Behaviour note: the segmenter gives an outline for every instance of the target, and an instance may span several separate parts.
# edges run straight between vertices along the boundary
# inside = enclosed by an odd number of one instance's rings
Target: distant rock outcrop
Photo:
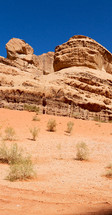
[[[65,68],[76,66],[88,67],[88,68],[104,70],[109,73],[112,74],[112,54],[102,46],[99,44],[94,40],[90,38],[85,36],[81,36],[77,35],[78,36],[74,36],[68,40],[69,41],[65,43],[56,47],[55,51],[54,62],[54,70],[57,71],[58,71]]]

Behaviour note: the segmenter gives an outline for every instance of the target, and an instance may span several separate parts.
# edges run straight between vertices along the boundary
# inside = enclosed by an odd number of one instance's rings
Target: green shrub
[[[87,146],[86,143],[82,142],[80,143],[78,143],[76,147],[77,149],[76,159],[78,160],[82,160],[80,161],[84,160],[88,160],[89,156],[89,151]]]
[[[48,124],[47,122],[47,127],[48,131],[53,132],[56,130],[56,120],[54,119],[49,119]]]
[[[38,115],[39,111],[39,107],[38,107],[35,105],[24,104],[24,110],[26,110],[30,112],[36,112]]]
[[[32,140],[35,141],[36,141],[36,140],[38,136],[39,129],[35,127],[34,128],[30,128],[30,132],[32,135]]]
[[[73,129],[74,123],[70,121],[67,123],[67,131],[65,132],[70,133],[71,133],[72,129]]]
[[[31,157],[27,157],[23,159],[22,158],[21,162],[12,164],[11,166],[10,164],[10,171],[8,177],[7,175],[7,179],[11,181],[20,180],[25,180],[33,178],[36,176],[34,171],[33,168],[32,162],[30,158]]]
[[[11,127],[7,127],[5,130],[5,135],[4,140],[9,140],[10,141],[15,140],[15,130]]]

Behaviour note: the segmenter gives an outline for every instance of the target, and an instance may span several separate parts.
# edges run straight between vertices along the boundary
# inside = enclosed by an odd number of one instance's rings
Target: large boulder
[[[88,67],[93,69],[97,69],[104,70],[107,72],[112,74],[112,54],[102,46],[94,40],[90,38],[85,36],[81,36],[77,35],[78,36],[74,36],[71,38],[65,43],[56,47],[55,51],[54,60],[54,70],[57,71],[61,70],[62,69],[75,66],[79,66]]]
[[[9,66],[11,64],[16,67],[22,69],[20,70],[29,71],[32,69],[32,72],[38,73],[38,67],[39,63],[36,55],[33,54],[34,52],[33,48],[23,40],[17,38],[13,38],[6,44],[7,56],[7,62],[9,62]]]
[[[18,58],[18,56],[22,54],[25,55],[30,55],[28,54],[32,55],[34,52],[33,48],[23,40],[16,38],[12,38],[6,45],[7,54],[7,58],[12,60],[13,59]]]

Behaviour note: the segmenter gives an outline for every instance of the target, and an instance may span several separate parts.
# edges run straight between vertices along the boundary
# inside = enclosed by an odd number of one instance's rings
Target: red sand
[[[103,210],[111,207],[112,203],[112,180],[109,179],[103,176],[106,170],[106,166],[112,161],[112,123],[102,123],[90,121],[79,120],[65,117],[61,117],[46,115],[39,115],[38,117],[41,121],[32,121],[32,119],[35,114],[24,111],[15,111],[3,109],[0,109],[1,141],[4,135],[4,131],[7,126],[11,126],[15,129],[17,138],[16,143],[24,149],[24,151],[29,153],[32,157],[37,175],[37,179],[28,181],[24,181],[10,182],[5,179],[9,170],[9,166],[5,164],[0,164],[0,215],[67,215],[71,215],[82,214],[86,212],[90,212],[97,211],[103,208]],[[89,148],[90,158],[88,162],[83,162],[75,160],[76,156],[76,144],[81,141],[86,142]],[[47,123],[50,118],[56,119],[57,125],[56,132],[47,132]],[[33,127],[34,125],[40,129],[38,137],[36,141],[32,141],[29,129]],[[71,135],[67,135],[66,130],[68,121],[73,121],[74,123],[73,131]],[[7,144],[11,145],[13,141],[8,141]]]

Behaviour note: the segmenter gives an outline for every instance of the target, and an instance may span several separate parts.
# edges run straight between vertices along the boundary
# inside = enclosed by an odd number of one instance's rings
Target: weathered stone
[[[61,45],[56,47],[55,51],[54,60],[54,69],[55,71],[59,71],[61,69],[70,67],[75,66],[89,67],[90,68],[104,70],[107,72],[112,74],[112,54],[102,46],[96,42],[96,41],[88,37],[84,36],[80,36],[76,35],[78,36],[73,36],[73,37],[69,39],[69,41]]]
[[[12,38],[6,45],[7,54],[7,58],[12,60],[13,59],[17,58],[19,54],[20,55],[23,54],[27,55],[29,54],[33,54],[34,52],[33,48],[23,40],[21,40],[17,38]]]
[[[7,58],[5,59],[0,58],[0,62],[2,62],[9,65],[14,66],[21,69],[22,70],[30,72],[32,71],[36,75],[48,74],[54,71],[53,66],[54,54],[53,52],[49,52],[45,54],[38,56],[35,55],[34,52],[33,48],[23,40],[15,38],[11,39],[6,45],[7,54]]]
[[[41,70],[44,72],[42,73],[46,75],[54,72],[53,64],[54,60],[54,52],[47,52],[49,53],[45,53],[39,56],[37,56],[38,62],[39,62],[39,66],[38,66],[40,70]]]
[[[102,46],[95,41],[85,36],[73,36],[68,42],[63,44],[55,49],[55,54],[51,52],[37,56],[33,54],[33,49],[23,41],[18,39],[12,39],[7,46],[8,54],[7,58],[0,57],[0,107],[8,106],[12,108],[20,109],[24,109],[24,104],[28,103],[29,105],[33,104],[39,106],[41,113],[43,109],[42,103],[43,99],[43,95],[46,99],[47,104],[46,107],[46,113],[67,116],[84,119],[93,120],[107,121],[112,119],[112,55]],[[54,64],[55,73],[53,69],[53,61]]]

